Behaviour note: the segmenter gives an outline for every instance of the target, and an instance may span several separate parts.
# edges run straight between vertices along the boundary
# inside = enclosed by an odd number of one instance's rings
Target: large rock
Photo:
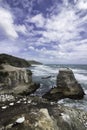
[[[6,104],[3,105],[5,106],[0,106],[0,130],[87,130],[87,112],[86,112],[79,110],[74,109],[60,105],[53,103],[55,104],[46,101],[42,99],[37,99],[37,101],[32,98],[28,97],[29,98],[25,98],[15,99],[17,100],[13,102],[9,102]]]
[[[36,90],[36,89],[40,86],[32,82],[32,74],[30,70],[29,69],[14,67],[10,65],[4,64],[2,64],[2,66],[0,70],[0,93],[9,93],[20,94],[24,94],[22,95],[26,94],[30,94]]]
[[[57,77],[57,87],[53,88],[42,97],[49,99],[50,100],[56,100],[64,98],[78,99],[82,99],[84,96],[84,92],[81,86],[77,81],[75,78],[73,73],[72,70],[68,69],[61,69],[60,68],[59,73]]]

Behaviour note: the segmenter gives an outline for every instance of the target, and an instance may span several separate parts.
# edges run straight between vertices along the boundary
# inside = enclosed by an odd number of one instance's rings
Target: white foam
[[[62,104],[64,103],[64,99],[62,99],[57,102],[57,103]]]
[[[43,65],[35,65],[35,67],[30,69],[32,70],[32,71],[35,76],[43,76],[47,75],[47,76],[51,74],[57,74],[58,72],[58,68],[53,68],[49,66]]]
[[[87,82],[87,76],[86,76],[82,74],[77,74],[76,72],[75,77],[78,81],[85,83],[83,82]]]
[[[84,90],[86,95],[87,95],[87,90],[86,89]]]
[[[70,68],[72,69],[74,73],[81,73],[86,74],[87,72],[86,70],[82,69],[74,69]]]

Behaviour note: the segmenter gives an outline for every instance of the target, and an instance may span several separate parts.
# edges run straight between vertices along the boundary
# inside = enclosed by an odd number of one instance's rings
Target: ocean
[[[87,111],[87,65],[63,65],[65,64],[61,65],[52,64],[50,65],[33,65],[28,69],[32,69],[31,70],[33,74],[32,76],[33,80],[34,81],[38,83],[40,83],[40,88],[33,94],[36,95],[41,96],[43,95],[53,87],[56,86],[56,79],[59,72],[60,67],[61,68],[65,68],[67,67],[71,69],[72,69],[73,72],[75,77],[77,80],[81,85],[84,90],[84,91],[86,95],[85,94],[84,99],[80,100],[74,100],[66,98],[67,99],[62,99],[58,101],[59,104],[63,104],[64,106],[68,106],[70,107],[82,109],[86,111]],[[44,78],[47,77],[50,76],[50,78],[46,79]]]

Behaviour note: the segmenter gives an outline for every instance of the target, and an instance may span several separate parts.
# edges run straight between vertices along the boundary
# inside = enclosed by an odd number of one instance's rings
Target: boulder
[[[32,74],[30,70],[28,69],[15,67],[7,64],[2,64],[2,66],[0,70],[0,93],[8,93],[21,94],[25,94],[23,93],[28,94],[30,94],[36,90],[36,89],[40,86],[32,82]]]
[[[61,69],[60,68],[59,73],[57,77],[57,87],[53,88],[48,92],[44,95],[43,96],[43,97],[48,99],[51,100],[56,100],[64,98],[78,99],[82,99],[84,96],[84,92],[81,86],[77,81],[75,78],[75,77],[72,70],[67,68],[63,69]]]

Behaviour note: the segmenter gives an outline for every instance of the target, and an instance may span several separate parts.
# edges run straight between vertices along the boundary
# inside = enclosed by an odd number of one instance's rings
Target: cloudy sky
[[[36,60],[40,61],[44,63],[58,63],[87,64],[87,0],[0,0],[0,53],[5,53],[24,58],[32,60]]]

